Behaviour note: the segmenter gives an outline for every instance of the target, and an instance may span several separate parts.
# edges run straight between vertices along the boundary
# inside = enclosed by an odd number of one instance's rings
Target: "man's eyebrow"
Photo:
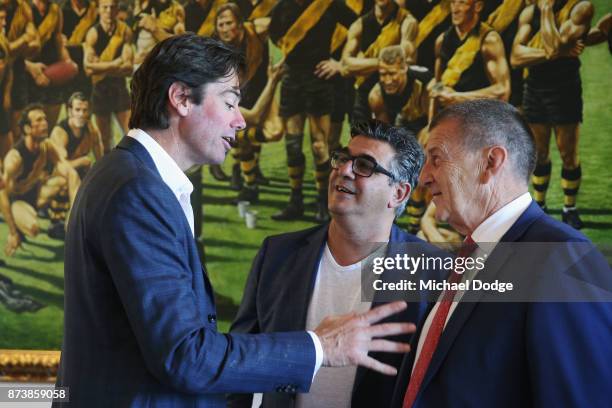
[[[352,154],[348,148],[346,148],[346,152],[350,155],[356,158],[359,157],[366,158],[371,160],[375,162],[378,162],[374,157],[366,153],[359,154],[355,155]]]
[[[377,162],[377,160],[372,156],[368,154],[359,154],[361,155],[357,155],[356,157],[360,157],[372,160],[372,161]]]
[[[442,152],[442,150],[437,146],[436,146],[429,148],[427,151],[428,154],[437,153]]]
[[[227,93],[232,94],[236,96],[239,100],[241,97],[240,87],[229,87],[227,88],[221,92],[222,95],[229,94]]]

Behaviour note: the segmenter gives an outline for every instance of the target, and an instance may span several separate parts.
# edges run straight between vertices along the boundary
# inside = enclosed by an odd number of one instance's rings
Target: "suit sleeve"
[[[265,239],[253,262],[251,269],[246,282],[242,300],[236,316],[230,328],[230,333],[249,333],[253,334],[260,333],[260,328],[257,310],[257,296],[258,286],[262,264],[268,243],[268,239]],[[253,394],[229,394],[227,397],[227,406],[231,408],[236,408],[240,407],[249,408],[252,406]]]
[[[205,310],[193,287],[194,272],[190,268],[187,253],[189,234],[185,234],[186,221],[177,200],[165,185],[140,177],[131,180],[114,192],[100,218],[101,243],[102,255],[107,265],[148,369],[160,382],[182,392],[191,393],[261,392],[275,390],[283,386],[292,385],[300,392],[308,392],[315,363],[315,349],[307,332],[278,333],[254,335],[218,333],[208,322]]]

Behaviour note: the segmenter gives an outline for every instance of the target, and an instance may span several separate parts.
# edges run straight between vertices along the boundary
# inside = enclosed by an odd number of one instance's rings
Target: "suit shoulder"
[[[95,164],[84,181],[84,184],[88,183],[112,185],[118,186],[135,179],[142,183],[163,184],[161,177],[158,172],[145,164],[132,153],[130,151],[122,149],[115,149],[105,156]]]
[[[327,224],[323,225],[318,225],[307,229],[291,232],[268,236],[267,239],[270,243],[295,242],[299,242],[306,239],[306,240],[314,236],[318,233],[323,233],[323,230],[327,231]]]
[[[165,184],[157,171],[147,166],[128,150],[116,149],[102,158],[88,173],[80,187],[79,198],[79,204],[91,209],[95,208],[98,215],[104,214],[108,208],[115,208],[136,205],[137,202],[146,204],[148,208],[156,207],[170,209],[169,205],[173,205],[173,194],[169,187]]]
[[[521,240],[521,241],[534,242],[569,242],[573,241],[580,242],[591,242],[583,233],[545,214],[544,214],[529,226]]]

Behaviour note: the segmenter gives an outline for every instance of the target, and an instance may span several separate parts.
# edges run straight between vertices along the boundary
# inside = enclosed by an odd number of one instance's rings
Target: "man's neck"
[[[41,14],[45,14],[47,7],[47,1],[45,0],[33,0],[33,3],[34,5],[38,10]]]
[[[185,147],[183,143],[180,139],[178,130],[172,124],[166,129],[141,129],[145,132],[159,144],[176,163],[182,171],[186,171],[197,163],[188,162],[188,152],[185,152]]]
[[[242,27],[239,32],[239,34],[236,38],[236,39],[232,45],[235,47],[240,47],[242,44],[245,38],[245,31],[244,27]]]
[[[76,138],[78,138],[81,136],[81,132],[82,130],[86,125],[82,127],[77,126],[72,119],[68,119],[68,124],[73,133]]]
[[[468,21],[463,24],[455,26],[455,29],[460,39],[463,39],[475,28],[479,21],[479,19],[478,15],[475,15],[474,18]]]
[[[467,225],[457,228],[457,231],[464,235],[472,234],[481,224],[504,207],[528,191],[527,186],[522,186],[512,182],[504,183],[504,191],[493,191],[488,195],[487,199],[482,201],[479,205],[474,205],[474,208],[478,208],[478,212],[473,220],[468,221]]]
[[[394,2],[390,2],[385,6],[383,7],[376,4],[374,10],[375,17],[379,24],[382,24],[390,15],[394,9]]]
[[[327,243],[332,254],[337,263],[343,266],[351,265],[360,261],[368,256],[379,247],[381,242],[387,242],[389,238],[391,227],[391,223],[387,227],[381,228],[382,222],[378,222],[376,226],[369,227],[354,220],[343,220],[338,217],[334,217],[329,226]]]
[[[110,22],[106,22],[102,20],[100,20],[100,24],[102,28],[107,34],[111,34],[113,31],[116,25],[116,21],[114,20],[113,20]]]
[[[38,151],[40,146],[40,142],[30,135],[26,135],[24,139],[27,150],[33,153],[39,152]]]
[[[71,0],[71,6],[73,10],[76,14],[80,16],[84,13],[86,8],[84,3],[82,1],[78,0]]]

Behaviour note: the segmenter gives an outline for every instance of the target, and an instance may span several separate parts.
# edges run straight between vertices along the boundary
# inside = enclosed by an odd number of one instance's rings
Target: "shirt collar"
[[[189,196],[193,190],[193,186],[189,179],[170,155],[162,148],[160,144],[144,131],[140,129],[131,129],[127,135],[135,139],[143,145],[152,158],[157,169],[166,185],[171,189],[178,199],[183,195],[187,194]]]
[[[471,235],[474,242],[489,243],[497,243],[506,233],[529,206],[532,200],[530,194],[527,192],[507,204],[490,216],[477,227]]]

